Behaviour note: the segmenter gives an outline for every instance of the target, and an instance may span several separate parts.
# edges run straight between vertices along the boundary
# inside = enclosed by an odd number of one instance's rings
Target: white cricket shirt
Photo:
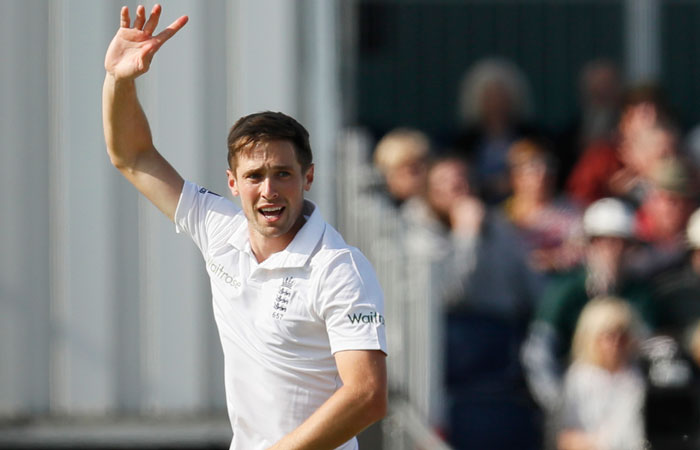
[[[371,265],[358,250],[347,245],[338,232],[324,221],[315,205],[305,200],[304,212],[308,219],[287,248],[258,264],[250,248],[247,220],[239,207],[230,201],[190,182],[185,182],[175,215],[176,230],[190,235],[203,254],[211,283],[214,313],[225,357],[225,382],[228,411],[234,433],[231,450],[265,449],[296,428],[328,399],[341,385],[333,354],[345,350],[386,350],[382,292]],[[344,450],[357,449],[357,442],[354,438],[338,448]]]

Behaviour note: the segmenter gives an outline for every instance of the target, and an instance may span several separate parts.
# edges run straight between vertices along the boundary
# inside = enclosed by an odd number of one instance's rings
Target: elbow
[[[123,159],[110,154],[110,161],[113,167],[114,167],[120,171],[122,171],[127,168],[127,164],[126,163]]]
[[[365,415],[370,425],[386,417],[388,410],[388,394],[386,385],[374,387],[367,392],[365,399]]]
[[[130,167],[130,165],[127,159],[117,153],[113,151],[109,147],[107,152],[111,163],[113,167],[114,167],[120,171],[124,171]]]
[[[123,173],[128,173],[133,172],[144,152],[140,152],[133,155],[121,155],[117,153],[108,150],[108,154],[111,165],[118,170]]]
[[[375,403],[375,409],[373,417],[375,422],[383,419],[387,416],[388,412],[388,396],[385,390],[382,395],[380,400]]]

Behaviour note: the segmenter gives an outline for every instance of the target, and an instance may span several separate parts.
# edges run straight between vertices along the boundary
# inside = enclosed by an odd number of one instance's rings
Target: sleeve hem
[[[193,193],[194,189],[192,188],[193,184],[189,181],[185,180],[176,209],[174,216],[175,229],[176,233],[180,233],[186,230],[181,226],[181,222],[185,220],[187,216],[186,210],[191,207],[193,200]]]
[[[364,350],[378,350],[382,351],[386,355],[388,355],[387,349],[382,345],[375,341],[359,341],[355,342],[342,343],[342,345],[331,346],[331,354],[335,355],[337,353],[343,351],[351,351],[355,350],[359,351]]]

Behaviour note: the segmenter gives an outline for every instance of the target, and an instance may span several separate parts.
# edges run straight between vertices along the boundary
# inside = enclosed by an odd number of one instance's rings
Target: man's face
[[[591,238],[586,248],[587,262],[590,268],[600,275],[608,276],[613,278],[617,278],[623,259],[624,253],[629,247],[628,243],[624,238],[613,236],[597,236]]]
[[[428,182],[427,195],[429,203],[437,214],[441,216],[447,216],[457,200],[470,194],[468,182],[467,166],[458,161],[452,159],[437,163],[430,171],[428,177]]]
[[[671,240],[680,236],[684,232],[688,218],[693,209],[693,202],[687,197],[679,193],[658,188],[655,188],[649,193],[646,201],[649,217],[653,220],[656,237],[659,241]]]
[[[511,167],[510,177],[513,190],[516,195],[520,195],[539,198],[540,199],[545,198],[549,195],[553,178],[546,162],[538,158],[534,158],[530,160]]]
[[[425,183],[426,165],[423,160],[411,160],[393,167],[387,171],[385,175],[387,186],[390,193],[399,200],[403,201],[422,193]]]
[[[255,144],[254,148],[249,151],[238,154],[235,163],[235,172],[227,170],[229,188],[234,196],[239,196],[244,213],[248,221],[252,244],[273,241],[278,242],[283,249],[291,241],[303,223],[301,219],[304,197],[304,192],[310,189],[313,179],[313,165],[304,172],[297,158],[293,144],[288,141],[277,140]]]

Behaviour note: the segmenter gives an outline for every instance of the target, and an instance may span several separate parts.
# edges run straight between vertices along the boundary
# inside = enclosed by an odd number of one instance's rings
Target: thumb
[[[150,44],[145,46],[144,47],[140,54],[139,62],[143,71],[147,71],[153,58],[160,45]]]

